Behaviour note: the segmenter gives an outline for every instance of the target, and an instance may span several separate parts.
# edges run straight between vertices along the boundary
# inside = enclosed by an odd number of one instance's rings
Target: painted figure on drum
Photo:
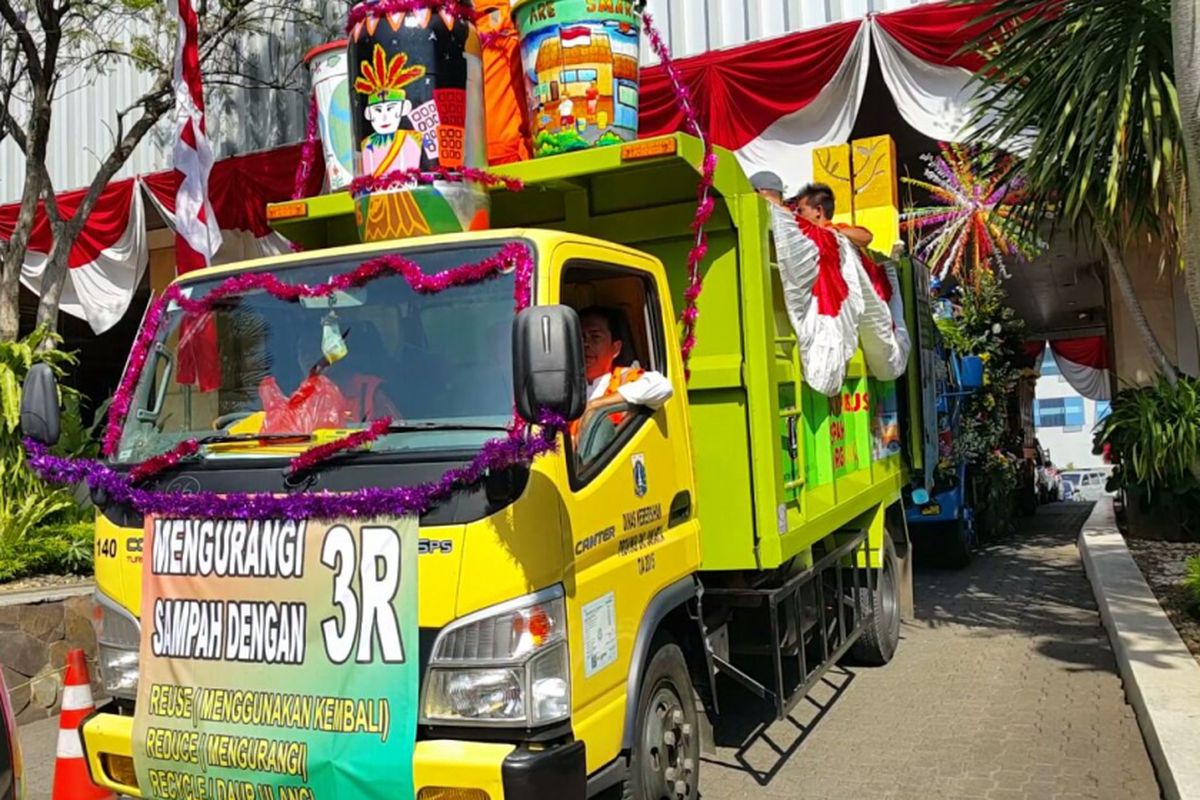
[[[362,174],[381,176],[393,171],[416,169],[420,167],[422,154],[422,134],[415,130],[401,130],[402,122],[413,112],[413,104],[408,98],[404,87],[426,75],[425,66],[407,66],[408,56],[401,52],[388,58],[382,46],[375,44],[370,62],[364,59],[360,66],[360,74],[354,85],[356,92],[366,96],[365,116],[374,131],[361,143]]]

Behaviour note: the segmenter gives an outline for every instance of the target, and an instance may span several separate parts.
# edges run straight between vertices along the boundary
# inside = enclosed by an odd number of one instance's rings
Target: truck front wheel
[[[898,563],[890,534],[884,534],[883,541],[882,568],[874,573],[875,592],[871,593],[865,588],[860,589],[860,604],[872,611],[871,617],[865,624],[861,635],[851,648],[850,653],[854,661],[869,666],[882,666],[890,661],[898,647],[900,630],[900,608]]]
[[[636,737],[630,759],[629,775],[624,785],[623,800],[696,800],[699,796],[698,788],[700,735],[695,697],[683,651],[673,642],[665,641],[660,644],[646,667],[637,700]]]

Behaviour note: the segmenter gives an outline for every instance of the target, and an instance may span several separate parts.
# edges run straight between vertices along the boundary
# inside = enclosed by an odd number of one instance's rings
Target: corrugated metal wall
[[[112,109],[127,108],[152,84],[146,76],[131,69],[119,69],[92,79],[79,72],[64,77],[55,106],[47,159],[49,172],[58,191],[76,188],[85,183],[95,171],[112,146],[116,116]],[[19,200],[25,175],[24,156],[11,140],[5,139],[0,145],[0,201],[9,202]],[[161,168],[159,149],[151,142],[144,142],[128,161],[120,177]],[[22,108],[14,108],[17,119],[24,119],[27,115]]]
[[[927,0],[650,0],[648,6],[677,58],[860,17],[872,12],[896,10]],[[147,77],[122,67],[93,79],[78,74],[67,79],[60,92],[50,145],[49,168],[59,192],[85,185],[111,146],[115,109],[129,107],[149,84]],[[267,148],[302,138],[304,128],[304,102],[298,95],[276,92],[234,92],[209,99],[210,130],[218,156]],[[252,55],[256,71],[285,70],[299,58],[312,41],[312,36],[294,32],[272,41],[247,44],[246,51]],[[119,177],[162,169],[170,165],[170,127],[162,125],[141,143]],[[0,204],[19,200],[24,174],[24,161],[19,149],[8,140],[0,142]],[[655,61],[643,47],[643,63]]]
[[[929,0],[649,0],[648,7],[669,43],[673,57],[682,57],[842,21],[864,17],[869,13],[897,10]],[[652,59],[643,57],[644,62],[651,63]]]

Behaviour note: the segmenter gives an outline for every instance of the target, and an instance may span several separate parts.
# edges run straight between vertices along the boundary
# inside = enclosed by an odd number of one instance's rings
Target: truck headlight
[[[97,590],[94,596],[93,624],[96,632],[98,651],[98,663],[105,690],[112,696],[131,699],[136,699],[139,674],[140,624],[136,618],[110,598]]]
[[[539,726],[567,719],[570,714],[570,674],[567,650],[565,607],[561,585],[465,616],[443,629],[434,644],[424,691],[422,723]]]

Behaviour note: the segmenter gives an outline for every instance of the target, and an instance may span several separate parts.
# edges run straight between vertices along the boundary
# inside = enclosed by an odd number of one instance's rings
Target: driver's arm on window
[[[602,408],[624,403],[649,407],[653,410],[660,409],[673,394],[673,386],[664,376],[656,372],[648,371],[636,380],[618,387],[617,393],[601,398],[588,404],[590,409]]]

